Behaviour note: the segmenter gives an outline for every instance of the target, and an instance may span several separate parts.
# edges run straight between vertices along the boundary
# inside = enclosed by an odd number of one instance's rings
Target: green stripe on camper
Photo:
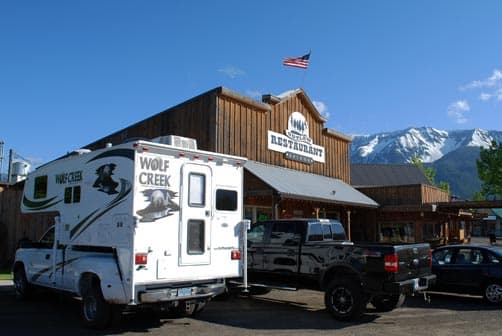
[[[134,150],[130,149],[125,149],[121,148],[123,149],[115,149],[104,152],[87,161],[87,163],[100,159],[110,157],[124,157],[129,159],[134,160]]]
[[[46,209],[60,202],[61,202],[61,200],[57,200],[56,201],[57,197],[54,197],[44,201],[34,201],[30,200],[25,196],[23,196],[23,204],[27,209],[32,210],[39,210]]]

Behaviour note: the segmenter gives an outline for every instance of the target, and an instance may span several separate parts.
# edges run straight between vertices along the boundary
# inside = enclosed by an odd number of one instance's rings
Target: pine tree
[[[482,186],[481,193],[487,198],[497,198],[502,196],[502,145],[493,140],[489,148],[481,148],[480,153],[480,157],[477,161],[478,176],[482,183],[481,188]]]

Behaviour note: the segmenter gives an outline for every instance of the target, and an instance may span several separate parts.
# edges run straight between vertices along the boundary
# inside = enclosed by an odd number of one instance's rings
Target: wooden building
[[[39,239],[50,226],[54,224],[54,219],[55,213],[48,213],[35,216],[23,216],[20,211],[20,207],[23,190],[24,182],[20,182],[15,184],[0,183],[0,267],[10,267],[19,241],[24,239],[35,240]]]
[[[395,181],[382,180],[382,169],[371,168],[361,171],[350,164],[349,149],[351,138],[324,126],[326,121],[302,89],[293,90],[277,96],[266,94],[258,101],[222,87],[218,87],[102,138],[84,147],[94,149],[136,138],[150,139],[166,135],[175,135],[197,139],[199,149],[246,157],[250,160],[245,164],[244,189],[245,216],[254,222],[271,218],[312,217],[339,219],[345,227],[350,238],[355,241],[387,241],[395,234],[399,241],[429,241],[433,243],[461,240],[460,232],[469,232],[468,214],[462,210],[477,207],[502,207],[502,201],[496,204],[464,204],[449,202],[447,193],[432,186],[423,180],[414,180],[417,173],[401,167],[397,172],[391,165],[386,168]],[[12,261],[16,245],[22,238],[37,239],[54,221],[55,213],[32,216],[22,216],[19,210],[23,186],[22,182],[16,185],[0,185],[0,266]]]
[[[165,135],[177,135],[196,139],[199,149],[247,157],[250,161],[246,166],[244,186],[245,192],[245,216],[253,221],[271,218],[304,217],[326,217],[340,219],[351,234],[352,213],[360,213],[354,218],[365,222],[354,226],[361,228],[374,218],[378,204],[371,199],[350,186],[350,172],[349,149],[351,138],[324,126],[326,119],[321,116],[310,99],[302,89],[293,90],[279,96],[264,95],[260,102],[222,87],[218,87],[92,143],[85,147],[92,149],[103,147],[108,143],[116,144],[132,138],[153,138]]]
[[[351,164],[351,184],[356,188],[380,204],[376,218],[376,235],[373,240],[381,242],[428,242],[432,245],[439,245],[451,242],[463,242],[468,239],[471,231],[471,213],[463,210],[460,206],[445,206],[451,204],[449,193],[432,185],[419,168],[412,164]]]

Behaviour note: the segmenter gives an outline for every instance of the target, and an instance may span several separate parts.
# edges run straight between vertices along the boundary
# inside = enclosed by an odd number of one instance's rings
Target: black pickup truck
[[[436,277],[431,274],[431,256],[429,244],[404,244],[400,245],[373,243],[363,244],[354,244],[348,241],[343,227],[339,221],[324,219],[290,219],[267,221],[256,223],[248,233],[248,278],[251,288],[266,288],[287,289],[312,288],[324,291],[326,309],[338,320],[355,320],[362,315],[369,301],[380,311],[390,311],[401,304],[406,296],[427,289]]]

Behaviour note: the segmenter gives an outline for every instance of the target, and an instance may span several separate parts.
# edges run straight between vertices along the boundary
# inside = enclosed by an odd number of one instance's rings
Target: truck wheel
[[[372,298],[371,302],[374,307],[375,307],[377,311],[383,312],[387,312],[399,307],[403,304],[406,298],[407,297],[403,294],[400,294],[396,295],[378,295]]]
[[[99,329],[105,328],[109,323],[111,319],[111,308],[109,303],[104,300],[102,293],[100,289],[97,285],[93,285],[84,293],[82,303],[82,308],[81,313],[83,321],[86,326],[90,328]]]
[[[356,320],[361,317],[366,305],[361,287],[352,281],[345,279],[331,281],[327,287],[325,294],[325,305],[329,313],[338,320],[345,321]]]
[[[489,303],[492,304],[502,304],[502,285],[498,283],[493,283],[493,282],[488,284],[484,287],[483,296],[484,300]]]
[[[13,280],[15,288],[16,296],[21,299],[27,299],[31,297],[33,289],[32,285],[28,282],[24,268],[21,265],[14,270]]]

